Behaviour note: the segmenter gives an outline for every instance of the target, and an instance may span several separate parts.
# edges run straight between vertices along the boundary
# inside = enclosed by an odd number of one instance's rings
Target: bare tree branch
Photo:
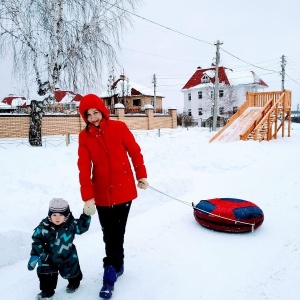
[[[40,95],[53,94],[56,87],[72,89],[76,92],[85,92],[100,85],[103,67],[114,66],[117,62],[116,48],[118,49],[122,33],[130,24],[130,11],[133,11],[139,0],[45,0],[0,0],[0,52],[13,59],[14,71],[20,78],[22,84],[30,84],[33,74]]]

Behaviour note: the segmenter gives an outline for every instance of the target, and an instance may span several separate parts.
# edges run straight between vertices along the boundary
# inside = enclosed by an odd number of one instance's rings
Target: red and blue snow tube
[[[258,228],[264,222],[264,215],[262,210],[255,204],[249,201],[233,198],[213,198],[215,199],[201,200],[194,208],[194,216],[197,222],[203,226],[217,231],[237,233],[254,231],[253,230]]]

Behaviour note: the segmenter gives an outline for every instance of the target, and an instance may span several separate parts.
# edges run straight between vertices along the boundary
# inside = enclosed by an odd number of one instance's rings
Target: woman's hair
[[[88,110],[84,111],[84,115],[87,119],[88,115]]]
[[[89,121],[86,121],[86,125],[85,130],[88,131],[89,123],[90,125]],[[88,116],[88,110],[86,110],[85,112],[84,110],[84,115],[86,118],[87,120]]]

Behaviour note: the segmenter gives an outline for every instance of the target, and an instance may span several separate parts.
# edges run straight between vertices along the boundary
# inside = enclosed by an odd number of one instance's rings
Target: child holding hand
[[[32,237],[33,241],[32,245],[31,256],[28,263],[28,270],[33,270],[38,264],[37,273],[39,279],[41,292],[37,296],[37,300],[53,299],[58,279],[58,273],[64,278],[68,280],[68,284],[66,290],[67,293],[74,293],[78,288],[82,279],[82,274],[76,248],[73,242],[76,234],[82,234],[88,230],[91,222],[91,216],[82,213],[79,219],[75,219],[71,212],[67,201],[60,198],[55,198],[50,201],[48,217],[44,218],[35,229]]]

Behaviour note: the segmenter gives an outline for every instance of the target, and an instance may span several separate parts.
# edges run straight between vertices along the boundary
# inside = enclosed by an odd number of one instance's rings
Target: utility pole
[[[285,69],[286,63],[285,57],[286,56],[282,55],[281,60],[281,68],[282,84],[282,90],[284,90],[285,73]]]
[[[219,46],[223,44],[218,39],[217,42],[213,45],[216,45],[216,61],[215,80],[214,96],[213,113],[213,122],[212,131],[216,131],[217,120],[218,110],[218,106],[219,88],[219,79],[218,72],[220,60]]]
[[[156,80],[156,76],[154,73],[152,82],[154,85],[154,114],[156,111],[156,87],[157,81]]]
[[[122,91],[122,103],[125,107],[125,80],[126,78],[124,74],[124,68],[123,71],[121,75],[120,74],[120,78],[122,81],[122,87],[121,85]]]

